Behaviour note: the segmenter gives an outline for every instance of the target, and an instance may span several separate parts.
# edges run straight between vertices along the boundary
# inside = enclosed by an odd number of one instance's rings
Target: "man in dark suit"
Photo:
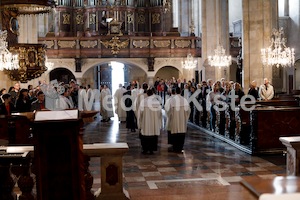
[[[209,86],[208,86],[206,81],[202,81],[201,93],[200,98],[202,101],[201,100],[201,104],[203,111],[203,115],[201,119],[202,125],[202,127],[206,128],[207,124],[207,116],[206,101],[206,97],[209,91],[210,91]]]

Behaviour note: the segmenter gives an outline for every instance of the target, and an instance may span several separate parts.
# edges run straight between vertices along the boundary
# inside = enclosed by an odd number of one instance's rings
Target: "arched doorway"
[[[68,84],[72,79],[75,80],[75,77],[71,71],[65,68],[56,68],[51,71],[49,77],[50,75],[50,81],[55,80],[57,80],[59,82],[65,82],[63,83]]]
[[[182,76],[181,75],[180,71],[176,68],[171,66],[165,66],[158,70],[155,76],[155,77],[159,77],[159,78],[164,80],[168,80],[172,79],[173,76],[177,81],[177,79]]]
[[[91,67],[84,73],[82,77],[82,81],[81,81],[83,86],[90,85],[94,88],[98,88],[99,89],[101,84],[106,84],[111,90],[113,87],[113,85],[117,85],[122,84],[125,86],[129,85],[131,81],[138,81],[140,84],[147,81],[147,75],[145,71],[139,67],[121,62],[110,61],[110,62],[98,64],[98,65]]]

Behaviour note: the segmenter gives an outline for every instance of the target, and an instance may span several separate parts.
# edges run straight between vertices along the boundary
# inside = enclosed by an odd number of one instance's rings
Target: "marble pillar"
[[[222,45],[225,50],[227,55],[229,55],[229,34],[228,11],[228,0],[202,0],[201,5],[202,3],[202,58],[203,62],[200,64],[206,67],[205,72],[204,79],[213,79],[213,81],[219,80],[223,77],[228,80],[230,72],[228,73],[229,68],[225,70],[221,68],[216,68],[208,65],[207,56],[214,55],[214,51],[217,47],[217,45]]]
[[[264,67],[261,61],[261,49],[270,46],[270,39],[272,35],[272,29],[277,28],[278,20],[278,0],[243,0],[242,4],[243,14],[243,79],[244,91],[248,91],[249,85],[253,79],[257,81],[258,86],[262,84],[264,77],[267,77],[272,84],[272,67]]]

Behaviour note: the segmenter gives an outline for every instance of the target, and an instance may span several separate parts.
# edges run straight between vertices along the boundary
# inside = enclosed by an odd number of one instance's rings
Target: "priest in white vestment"
[[[102,85],[104,86],[101,86],[100,99],[100,104],[101,108],[100,109],[100,113],[102,117],[102,122],[107,122],[111,119],[110,118],[114,116],[113,112],[112,103],[112,98],[110,90],[106,85]]]
[[[140,106],[140,104],[144,99],[148,97],[147,93],[148,85],[147,83],[143,83],[142,88],[143,93],[142,91],[142,93],[138,94],[134,102],[134,106],[133,109],[135,113],[135,116],[138,118],[138,112],[139,112],[138,110]],[[139,119],[137,119],[137,123],[138,129],[140,129],[139,120]]]
[[[124,93],[128,91],[126,89],[122,87],[122,84],[119,84],[119,88],[116,91],[114,95],[114,100],[115,112],[118,116],[120,122],[126,122],[126,117],[125,102],[124,98],[122,99]]]
[[[190,112],[190,107],[188,102],[185,98],[180,95],[181,91],[179,87],[177,87],[176,89],[176,93],[177,94],[172,97],[166,102],[165,109],[167,117],[167,128],[168,126],[171,133],[171,143],[173,147],[172,151],[178,153],[182,152],[184,144],[185,139],[185,135],[187,131],[187,124],[189,117],[191,110]]]
[[[153,94],[153,90],[149,89],[151,90],[147,90],[147,95],[149,96],[142,101],[141,100],[140,106],[138,110],[138,118],[141,131],[141,136],[140,134],[141,139],[142,151],[143,155],[148,153],[152,154],[154,153],[152,152],[157,150],[158,137],[160,135],[160,131],[162,126],[162,110],[160,102],[157,99]]]
[[[71,97],[70,96],[70,88],[67,86],[65,86],[64,89],[65,89],[63,94],[59,95],[59,97],[60,98],[56,99],[55,104],[55,110],[60,110],[73,109],[74,107],[74,105]]]

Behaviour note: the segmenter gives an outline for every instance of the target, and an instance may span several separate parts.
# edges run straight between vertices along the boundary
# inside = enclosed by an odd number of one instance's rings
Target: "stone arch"
[[[69,69],[62,67],[58,67],[54,69],[49,72],[49,80],[52,81],[50,80],[55,80],[55,79],[59,82],[69,83],[72,79],[76,80],[75,76]]]
[[[162,68],[168,66],[175,68],[179,71],[182,76],[183,72],[183,69],[181,65],[182,60],[183,62],[182,58],[172,58],[171,60],[167,60],[164,58],[156,58],[155,61],[154,65],[155,65],[154,67],[155,71],[154,69],[154,74],[158,74],[156,73]]]
[[[86,59],[82,67],[82,68],[81,76],[88,70],[93,67],[97,66],[98,65],[109,63],[109,62],[114,61],[129,65],[131,65],[135,67],[137,67],[141,69],[147,74],[148,68],[147,60],[145,59],[144,63],[142,59],[133,59],[111,58],[103,58],[101,59]]]
[[[156,77],[158,77],[165,80],[167,79],[168,80],[172,78],[173,77],[175,77],[175,79],[179,79],[177,78],[182,77],[182,74],[178,68],[171,66],[164,66],[160,68],[160,69],[156,71],[155,76]]]

